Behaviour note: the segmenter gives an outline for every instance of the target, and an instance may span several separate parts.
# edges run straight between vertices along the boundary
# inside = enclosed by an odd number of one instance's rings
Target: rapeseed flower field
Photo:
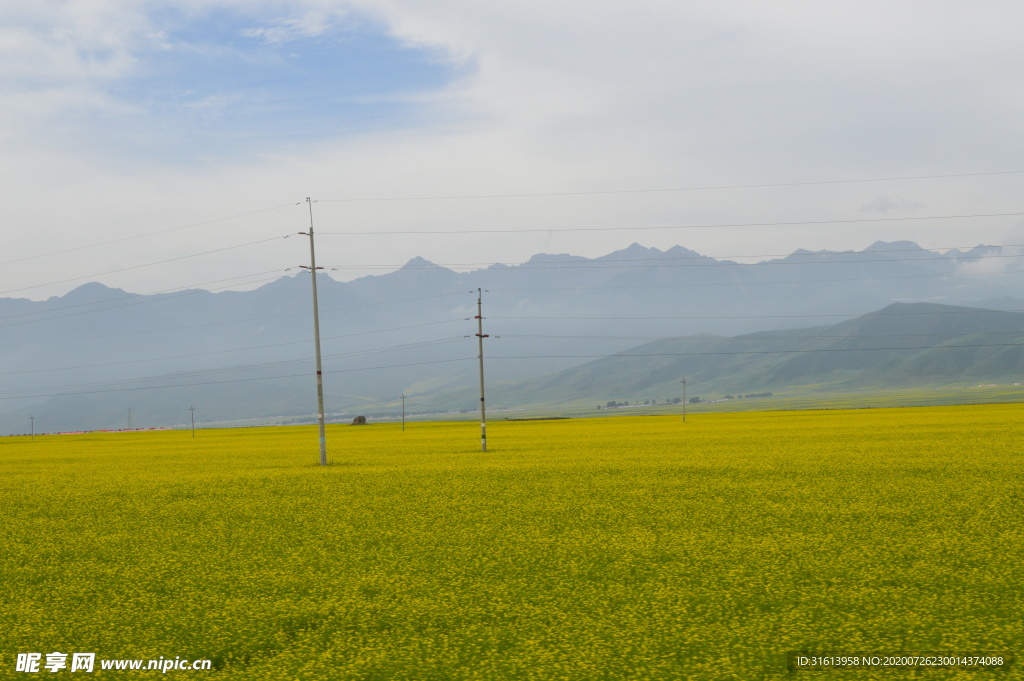
[[[210,671],[169,671],[173,678],[421,680],[784,679],[786,652],[1010,654],[1024,645],[1024,485],[1021,477],[1024,404],[963,407],[743,413],[637,417],[491,423],[488,453],[479,452],[478,425],[464,422],[329,426],[330,466],[320,468],[314,427],[181,431],[5,438],[0,444],[0,509],[2,513],[0,678],[33,678],[14,669],[17,653],[90,651],[104,658],[191,658],[212,660]],[[865,670],[795,673],[809,678],[934,679],[1018,678],[1017,666],[1009,672]],[[160,672],[97,670],[84,678],[151,678]]]

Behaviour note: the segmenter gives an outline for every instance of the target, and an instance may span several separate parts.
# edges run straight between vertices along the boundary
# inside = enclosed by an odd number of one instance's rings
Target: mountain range
[[[396,271],[343,282],[318,274],[327,407],[331,413],[392,408],[399,394],[407,394],[409,411],[473,408],[477,378],[476,315],[477,288],[483,291],[486,372],[497,402],[507,406],[665,392],[683,374],[706,390],[752,392],[815,378],[840,387],[944,375],[951,381],[1021,372],[1014,346],[991,341],[1014,337],[1018,315],[1024,304],[1016,295],[1021,277],[1020,254],[1005,247],[984,246],[938,253],[909,242],[878,242],[859,252],[799,251],[750,263],[708,257],[678,245],[665,251],[637,245],[597,258],[539,253],[525,263],[458,272],[417,257]],[[28,416],[44,431],[125,427],[129,408],[136,427],[186,424],[192,404],[200,423],[276,416],[307,418],[314,412],[309,274],[282,277],[255,290],[213,292],[196,289],[142,296],[92,283],[50,300],[0,299],[0,432],[26,432]],[[942,346],[966,340],[986,340],[968,352]],[[934,309],[916,312],[900,304],[927,303]],[[964,312],[955,306],[990,309]]]

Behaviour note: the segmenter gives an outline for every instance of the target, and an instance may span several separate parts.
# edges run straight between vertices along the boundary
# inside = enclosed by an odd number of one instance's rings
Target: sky
[[[462,268],[521,262],[540,252],[600,256],[635,243],[665,249],[677,244],[709,255],[753,260],[804,249],[861,250],[877,240],[912,240],[927,248],[1024,244],[1024,216],[922,218],[1024,212],[1024,43],[1019,38],[1024,5],[996,0],[972,4],[942,0],[721,2],[658,1],[271,0],[0,0],[0,209],[2,213],[0,297],[46,299],[92,280],[141,294],[183,288],[247,288],[308,263],[308,241],[297,234],[315,224],[318,261],[340,280],[389,271],[417,256]]]

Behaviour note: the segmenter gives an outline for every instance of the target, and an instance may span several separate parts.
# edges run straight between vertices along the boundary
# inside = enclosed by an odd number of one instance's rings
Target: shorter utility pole
[[[478,337],[479,355],[480,397],[481,439],[483,452],[487,452],[486,425],[485,392],[483,350],[483,339],[490,336],[483,333],[482,324],[482,288],[477,288],[478,298],[477,302],[478,308],[478,313],[476,317],[478,324],[478,331],[476,335]]]
[[[684,376],[681,380],[682,386],[682,406],[683,404],[682,413],[682,422],[686,424],[686,407],[687,403],[686,398],[686,381]]]
[[[404,392],[400,395],[402,402],[402,430],[405,431],[405,404],[406,396]]]
[[[34,415],[30,415],[29,419],[31,423],[31,440],[34,441]]]
[[[132,410],[130,407],[128,410],[128,430],[133,430],[132,417]]]
[[[191,404],[189,409],[191,413],[191,421],[192,437],[195,438],[195,427],[194,414],[195,408]]]

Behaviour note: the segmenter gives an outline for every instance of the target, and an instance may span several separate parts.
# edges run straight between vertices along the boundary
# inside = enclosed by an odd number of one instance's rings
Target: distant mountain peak
[[[798,248],[789,255],[820,255],[825,254],[836,255],[844,252],[828,249],[821,249],[816,251],[800,248]],[[853,251],[844,251],[847,253],[851,253]]]
[[[256,290],[268,292],[281,290],[288,291],[301,287],[305,288],[309,286],[309,282],[305,277],[310,273],[306,270],[301,270],[293,275],[286,275],[272,281],[257,288]],[[330,286],[343,285],[343,283],[334,279],[327,272],[319,271],[317,274],[317,280],[318,286]],[[237,291],[223,291],[220,293],[240,293]]]
[[[659,249],[654,247],[645,247],[634,241],[632,244],[625,248],[594,259],[599,261],[609,259],[632,258],[653,258],[664,257],[665,253]]]
[[[979,255],[1002,251],[1002,247],[999,246],[980,244],[964,252],[963,255]],[[957,250],[954,250],[953,253],[961,253]]]
[[[675,257],[709,257],[702,254],[679,245],[676,245],[663,252],[666,256]]]
[[[885,242],[879,240],[867,247],[862,252],[906,251],[925,250],[915,242],[906,240],[890,242]]]
[[[130,295],[122,289],[112,288],[98,282],[90,282],[77,287],[60,297],[52,297],[51,299],[58,299],[67,301],[86,302],[95,302],[112,298],[117,298]]]
[[[625,251],[642,252],[656,252],[661,253],[660,249],[652,247],[645,247],[637,242],[633,242],[623,250]]]
[[[559,254],[553,254],[542,253],[533,255],[527,262],[529,263],[548,262],[581,261],[588,259],[581,256],[577,256],[565,253]]]
[[[401,269],[441,268],[442,267],[420,256],[416,256],[405,263]]]

